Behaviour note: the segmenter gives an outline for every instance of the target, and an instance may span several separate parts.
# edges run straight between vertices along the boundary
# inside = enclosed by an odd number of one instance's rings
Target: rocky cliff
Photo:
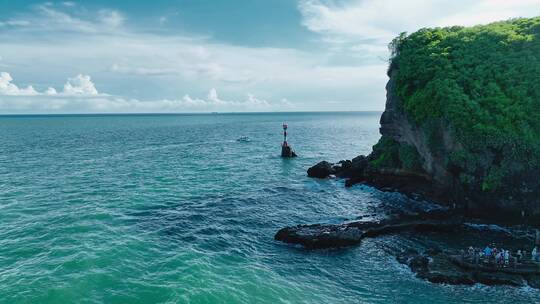
[[[431,120],[430,128],[435,128],[436,135],[429,134],[425,127],[414,123],[404,109],[403,102],[396,93],[395,75],[397,74],[397,66],[390,73],[390,78],[386,86],[387,94],[386,106],[380,120],[380,129],[381,139],[369,156],[367,179],[376,180],[378,186],[395,188],[411,193],[419,193],[428,198],[453,208],[460,208],[474,215],[483,215],[496,216],[510,212],[514,218],[521,216],[522,211],[530,215],[540,211],[536,208],[540,207],[534,199],[528,208],[524,202],[512,197],[511,193],[500,193],[499,197],[492,193],[481,190],[481,186],[473,186],[465,184],[460,178],[461,170],[454,164],[449,163],[449,157],[459,151],[463,151],[464,147],[457,138],[449,122],[444,119]],[[434,150],[430,142],[436,136],[437,146]],[[485,161],[490,162],[491,156],[485,155]],[[399,176],[402,181],[395,181]]]
[[[540,211],[540,18],[513,20],[468,28],[458,27],[423,29],[410,35],[402,34],[390,44],[392,55],[388,75],[386,107],[380,121],[381,138],[370,155],[332,165],[328,163],[311,168],[307,175],[319,177],[332,174],[349,179],[347,185],[365,181],[380,188],[389,187],[410,193],[416,193],[440,203],[480,216],[499,216],[538,221]]]

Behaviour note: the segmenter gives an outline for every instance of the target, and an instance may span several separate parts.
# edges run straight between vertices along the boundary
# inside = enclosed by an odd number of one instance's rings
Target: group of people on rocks
[[[527,258],[527,251],[523,250],[518,250],[514,253],[504,249],[498,249],[494,244],[490,245],[487,245],[484,249],[474,248],[471,245],[468,249],[467,254],[467,258],[471,260],[471,262],[477,264],[481,262],[484,263],[494,264],[501,267],[506,267],[509,265],[515,265],[524,262]],[[531,259],[529,260],[536,262],[540,262],[540,250],[535,246],[530,255]]]

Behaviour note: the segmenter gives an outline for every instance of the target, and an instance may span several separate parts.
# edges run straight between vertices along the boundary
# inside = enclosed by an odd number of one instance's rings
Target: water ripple
[[[345,189],[342,181],[307,179],[305,169],[321,159],[338,160],[369,152],[378,137],[378,115],[361,113],[313,114],[280,114],[144,116],[22,117],[0,119],[0,303],[283,303],[386,303],[539,302],[538,294],[529,289],[447,286],[433,285],[418,279],[385,251],[390,247],[421,247],[440,240],[412,234],[365,241],[361,246],[344,250],[309,251],[275,242],[272,235],[280,228],[287,225],[318,222],[335,223],[358,218],[375,219],[397,211],[413,211],[432,207],[429,203],[411,200],[397,193],[384,193],[361,185]],[[294,160],[282,160],[278,156],[282,121],[289,122],[292,143],[301,156]],[[252,140],[248,145],[236,142],[238,135],[248,136]]]

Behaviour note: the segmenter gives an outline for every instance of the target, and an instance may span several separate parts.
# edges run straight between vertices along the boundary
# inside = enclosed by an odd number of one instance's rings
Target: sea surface
[[[360,184],[346,190],[342,180],[317,180],[306,177],[306,169],[320,160],[337,161],[368,153],[378,139],[379,113],[304,113],[173,115],[0,116],[0,303],[431,303],[540,303],[540,291],[529,288],[436,285],[418,279],[385,250],[390,247],[422,246],[427,242],[439,242],[422,235],[398,235],[365,240],[361,245],[347,249],[310,251],[273,241],[274,232],[287,225],[314,223],[338,223],[360,217],[377,219],[393,209],[430,208],[430,203],[413,201],[397,193],[384,193]],[[283,122],[289,123],[289,142],[300,156],[294,160],[279,158]],[[458,234],[452,242],[467,246]],[[241,136],[249,136],[250,142],[236,141]]]

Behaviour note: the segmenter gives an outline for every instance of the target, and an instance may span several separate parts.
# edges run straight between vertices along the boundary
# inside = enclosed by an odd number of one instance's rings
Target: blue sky
[[[384,108],[388,42],[402,31],[411,32],[423,27],[480,24],[513,17],[540,16],[540,0],[506,1],[502,0],[408,1],[386,0],[241,0],[67,1],[14,1],[0,0],[0,113],[71,113],[158,112],[380,110]]]

